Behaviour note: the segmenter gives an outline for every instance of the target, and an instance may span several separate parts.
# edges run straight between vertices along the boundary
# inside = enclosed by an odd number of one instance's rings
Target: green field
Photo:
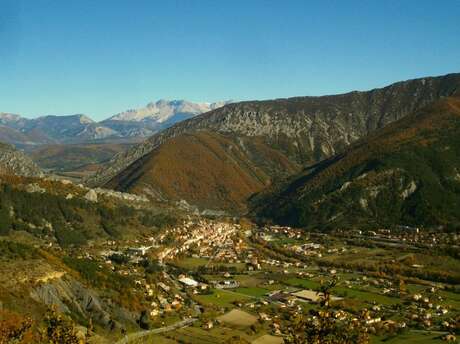
[[[391,297],[370,292],[358,290],[350,288],[341,287],[333,288],[333,293],[340,295],[344,294],[346,298],[350,298],[372,303],[374,302],[385,305],[390,305],[400,303],[401,301],[399,298]]]
[[[265,294],[269,292],[269,290],[263,288],[253,287],[241,287],[233,290],[235,292],[251,296],[257,297],[261,297],[265,295]]]
[[[425,344],[446,343],[440,338],[440,334],[419,333],[414,332],[410,332],[394,337],[386,338],[379,337],[381,338],[373,338],[370,344]]]
[[[265,279],[260,277],[261,273],[255,273],[250,275],[248,274],[236,275],[235,274],[234,279],[238,281],[242,287],[258,287],[260,284],[264,283]]]
[[[300,287],[306,289],[310,289],[314,290],[318,288],[320,285],[320,283],[318,282],[306,279],[294,278],[289,278],[288,280],[284,281],[284,283],[291,286]]]
[[[237,294],[229,291],[217,289],[212,290],[213,293],[209,295],[197,295],[196,300],[206,306],[213,305],[223,307],[227,307],[231,308],[234,307],[233,302],[238,301],[245,302],[251,299],[251,296],[246,296],[242,294]]]
[[[301,243],[304,241],[292,238],[282,237],[278,237],[280,238],[275,238],[273,241],[273,243],[280,245],[290,244],[291,245]]]
[[[445,301],[444,304],[448,304],[449,305],[453,308],[458,311],[460,311],[460,294],[448,291],[439,291],[439,294],[443,297]]]
[[[209,330],[205,330],[201,328],[197,327],[189,327],[177,330],[164,335],[168,337],[173,338],[178,342],[180,340],[185,343],[198,344],[232,343],[231,342],[232,337],[238,337],[243,338],[249,342],[253,340],[255,336],[250,336],[243,331],[240,331],[234,328],[227,328],[223,326],[219,326]],[[260,336],[261,334],[256,335]]]
[[[333,289],[333,294],[340,295],[344,295],[345,298],[356,299],[360,301],[369,302],[375,302],[388,305],[400,303],[400,299],[383,295],[376,293],[338,286]],[[300,287],[307,289],[317,290],[321,283],[312,280],[296,278],[291,278],[284,282],[284,283],[291,286]]]

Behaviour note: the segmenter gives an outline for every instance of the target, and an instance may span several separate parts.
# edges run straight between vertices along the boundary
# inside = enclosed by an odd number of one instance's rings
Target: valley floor
[[[322,295],[318,291],[325,282],[336,279],[337,283],[331,290],[331,310],[336,317],[358,317],[364,309],[363,326],[372,334],[370,343],[439,343],[448,334],[457,332],[460,317],[459,262],[448,249],[455,234],[393,230],[346,234],[340,231],[329,233],[305,232],[287,227],[257,227],[245,221],[235,223],[204,219],[198,217],[136,238],[93,242],[82,249],[47,249],[43,247],[32,256],[5,239],[0,242],[9,246],[10,256],[2,256],[1,273],[1,286],[11,291],[2,297],[3,305],[22,313],[33,312],[37,314],[48,305],[57,304],[78,324],[88,327],[84,316],[95,318],[90,343],[189,343],[196,344],[219,343],[283,343],[283,338],[292,332],[294,315],[305,315],[319,309]],[[100,303],[101,310],[91,310],[75,300],[89,294]],[[16,303],[18,292],[33,298],[33,303],[27,306]],[[27,236],[16,235],[13,240],[25,242]],[[104,315],[114,319],[104,323]],[[18,260],[13,258],[15,254],[24,256]],[[438,242],[436,251],[432,245],[433,241]],[[86,291],[80,290],[79,285],[85,285]],[[87,308],[78,312],[78,306]]]

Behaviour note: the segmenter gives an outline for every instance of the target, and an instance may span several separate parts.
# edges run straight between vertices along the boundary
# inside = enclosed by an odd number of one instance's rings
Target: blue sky
[[[0,111],[18,113],[30,117],[41,115],[85,113],[96,119],[102,119],[125,109],[143,106],[148,102],[162,98],[201,101],[263,99],[305,95],[321,95],[379,87],[395,81],[424,76],[460,72],[460,4],[458,0],[428,1],[418,0],[316,1],[198,0],[194,1],[114,0],[0,0]]]

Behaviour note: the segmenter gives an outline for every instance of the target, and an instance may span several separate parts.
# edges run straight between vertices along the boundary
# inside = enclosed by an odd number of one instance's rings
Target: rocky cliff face
[[[27,156],[23,153],[17,150],[13,147],[6,144],[0,143],[0,173],[7,174],[13,174],[22,176],[33,177],[39,177],[43,176],[43,173],[39,167]]]
[[[143,143],[117,155],[87,182],[92,185],[103,185],[133,163],[174,138],[183,134],[204,130],[230,135],[236,138],[250,137],[263,139],[267,144],[298,164],[312,164],[341,151],[351,143],[375,130],[403,117],[440,98],[457,93],[460,89],[460,74],[451,74],[445,76],[412,80],[396,83],[384,88],[363,92],[355,92],[339,95],[316,97],[302,97],[264,101],[252,101],[231,104],[175,125],[151,137]]]
[[[252,198],[254,213],[260,219],[266,218],[278,223],[304,227],[325,229],[348,228],[369,228],[390,227],[398,225],[423,226],[452,226],[456,229],[460,224],[460,132],[460,98],[454,97],[440,100],[376,132],[352,145],[344,152],[307,169],[282,185],[277,185]]]
[[[51,307],[55,307],[59,312],[67,314],[76,314],[83,319],[91,319],[96,323],[106,328],[122,327],[121,323],[126,324],[135,325],[136,318],[134,314],[118,306],[109,305],[103,301],[99,294],[94,290],[84,285],[69,275],[63,275],[62,277],[52,278],[35,286],[30,293],[30,297],[35,301]],[[114,314],[118,317],[114,319]]]

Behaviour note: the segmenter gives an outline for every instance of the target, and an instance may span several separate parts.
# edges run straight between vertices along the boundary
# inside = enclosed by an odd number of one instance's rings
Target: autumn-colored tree
[[[45,326],[40,335],[41,339],[40,343],[47,344],[86,344],[86,339],[78,337],[73,322],[62,315],[58,313],[53,309],[50,309],[45,316],[44,322]]]
[[[404,279],[402,278],[400,278],[399,281],[399,291],[401,296],[405,295],[407,292],[406,284]]]
[[[31,328],[33,323],[31,318],[21,316],[15,313],[5,310],[0,310],[0,344],[21,344],[32,343],[33,341]]]
[[[234,336],[230,338],[224,343],[227,344],[249,344],[249,342],[243,338],[242,338],[239,336]]]

